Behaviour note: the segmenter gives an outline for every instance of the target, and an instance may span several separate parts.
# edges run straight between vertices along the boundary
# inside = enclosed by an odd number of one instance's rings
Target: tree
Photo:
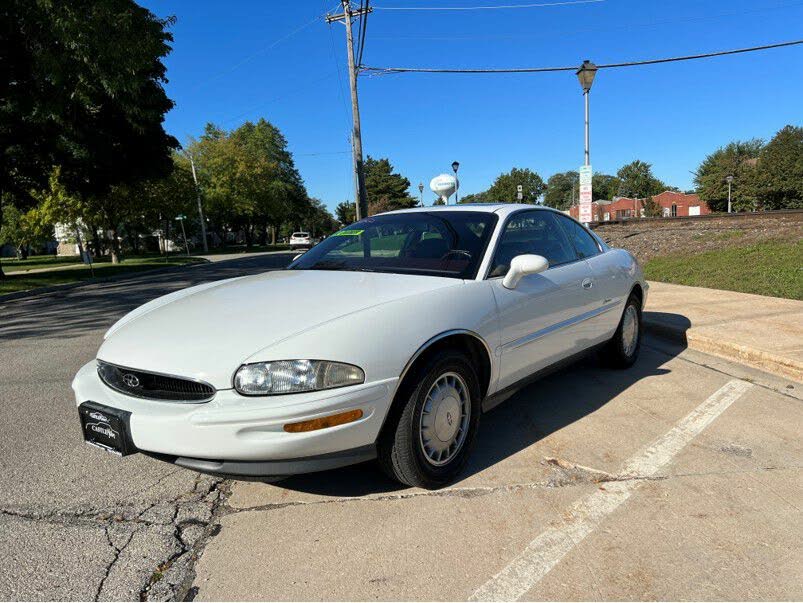
[[[548,180],[546,186],[546,192],[544,196],[544,205],[562,210],[568,209],[577,198],[579,194],[579,174],[575,171],[569,171],[553,174]]]
[[[387,158],[374,159],[369,155],[364,163],[365,183],[369,206],[369,214],[378,213],[379,210],[384,211],[414,207],[417,203],[416,199],[409,195],[408,190],[411,182],[405,177],[393,171],[393,167]],[[371,211],[371,204],[376,205],[375,211]]]
[[[105,195],[111,187],[165,174],[170,168],[170,151],[178,142],[163,130],[163,115],[174,105],[164,92],[165,67],[161,60],[170,50],[171,34],[166,30],[174,19],[160,19],[131,0],[78,0],[57,3],[49,0],[6,0],[0,10],[3,31],[0,61],[8,75],[0,79],[0,194],[11,194],[18,205],[27,207],[34,203],[29,191],[45,188],[54,166],[61,167],[61,180],[68,191],[85,197]]]
[[[644,216],[652,218],[653,217],[660,217],[664,214],[662,208],[658,202],[657,203],[651,195],[644,200],[643,210],[644,208]]]
[[[7,204],[4,208],[4,222],[0,230],[0,245],[7,242],[16,247],[18,258],[27,259],[31,246],[44,244],[48,239],[52,238],[53,232],[52,224],[48,223],[38,207],[33,207],[25,212],[21,211],[11,204]]]
[[[343,226],[351,224],[356,221],[356,208],[354,203],[347,201],[343,201],[336,206],[335,211],[335,215],[338,222]]]
[[[547,190],[547,186],[538,174],[526,168],[513,168],[510,172],[501,174],[496,179],[485,195],[493,202],[516,203],[537,203],[542,194]],[[520,202],[517,198],[517,185],[523,186],[523,198]]]
[[[488,193],[487,191],[483,191],[484,192],[466,194],[458,199],[458,204],[471,203],[485,203],[489,202]]]
[[[617,178],[619,182],[618,195],[620,196],[640,199],[655,195],[666,190],[667,186],[653,175],[651,164],[645,162],[640,160],[636,160],[619,169],[617,173]]]
[[[228,227],[244,231],[247,247],[252,244],[259,230],[264,241],[269,230],[274,235],[279,226],[291,218],[302,219],[308,216],[312,207],[302,180],[287,148],[287,142],[278,128],[262,118],[255,123],[247,122],[230,133],[212,124],[208,124],[202,137],[189,145],[189,151],[195,158],[210,216],[220,229],[221,239],[225,240],[225,233]]]
[[[778,132],[773,138],[759,153],[755,175],[754,188],[755,194],[764,209],[776,209],[803,208],[803,128],[787,125]]]
[[[592,176],[592,197],[593,201],[601,200],[611,200],[618,194],[620,183],[619,179],[615,176],[604,174],[596,171]]]
[[[755,175],[758,158],[763,146],[763,141],[759,139],[745,141],[735,141],[719,149],[705,158],[697,170],[694,182],[701,200],[705,201],[713,211],[727,211],[728,190],[727,175],[733,176],[731,195],[734,209],[738,211],[755,209],[757,202]]]

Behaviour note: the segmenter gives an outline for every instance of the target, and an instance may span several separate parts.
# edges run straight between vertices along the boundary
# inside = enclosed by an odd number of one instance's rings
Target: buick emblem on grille
[[[131,388],[139,387],[140,383],[139,378],[135,375],[130,373],[126,373],[122,375],[122,379],[125,385]]]

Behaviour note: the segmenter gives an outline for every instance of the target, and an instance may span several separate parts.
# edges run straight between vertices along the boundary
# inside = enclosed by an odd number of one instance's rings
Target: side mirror
[[[505,288],[514,289],[522,277],[528,275],[541,273],[548,269],[549,263],[547,259],[543,256],[526,254],[517,256],[512,259],[509,269],[502,282],[502,284]]]

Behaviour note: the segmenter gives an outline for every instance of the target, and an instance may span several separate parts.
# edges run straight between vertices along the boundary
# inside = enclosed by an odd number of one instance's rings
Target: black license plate
[[[137,452],[130,437],[130,412],[112,408],[93,402],[83,402],[79,407],[79,414],[84,438],[86,443],[123,457]]]

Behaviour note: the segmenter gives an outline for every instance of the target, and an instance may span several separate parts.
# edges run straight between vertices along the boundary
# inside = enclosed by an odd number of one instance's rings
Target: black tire
[[[612,368],[625,369],[633,365],[639,356],[643,335],[643,327],[641,301],[635,294],[631,294],[628,300],[616,331],[613,337],[603,348],[600,353],[603,363]],[[625,330],[630,319],[635,319],[636,323],[635,333],[636,341],[634,347],[626,344]]]
[[[468,358],[458,350],[448,349],[435,354],[417,367],[406,377],[378,441],[378,459],[383,470],[392,478],[410,486],[428,489],[434,489],[444,486],[456,477],[468,458],[478,430],[481,411],[480,389],[476,372]],[[444,380],[452,378],[456,388],[466,387],[468,398],[461,407],[470,409],[465,420],[465,434],[453,452],[447,452],[442,464],[437,465],[428,457],[436,452],[425,452],[424,439],[423,415],[428,395],[436,382],[444,384]],[[462,383],[455,379],[449,375],[457,375],[462,379]],[[459,433],[463,433],[458,425],[455,429]],[[444,416],[445,409],[438,417]],[[458,420],[463,421],[463,413]],[[450,419],[448,425],[454,423]]]

